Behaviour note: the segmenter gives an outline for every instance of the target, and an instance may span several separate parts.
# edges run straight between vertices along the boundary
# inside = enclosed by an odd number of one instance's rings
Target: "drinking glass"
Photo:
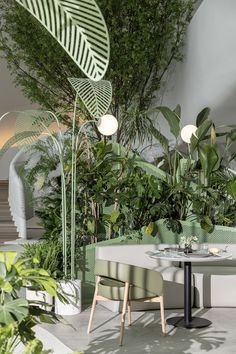
[[[209,250],[209,247],[207,243],[203,243],[201,244],[201,248],[200,248],[202,253],[207,254]]]

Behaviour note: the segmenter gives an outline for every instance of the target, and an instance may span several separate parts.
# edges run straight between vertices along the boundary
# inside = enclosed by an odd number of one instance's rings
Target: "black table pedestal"
[[[209,326],[212,322],[208,320],[203,318],[197,317],[192,317],[191,292],[191,262],[184,262],[184,316],[173,317],[167,319],[167,323],[176,327],[182,327],[190,329],[193,328],[200,328]]]
[[[180,327],[189,329],[194,328],[200,328],[209,326],[212,322],[206,319],[198,317],[192,317],[192,319],[188,324],[185,320],[183,316],[177,316],[179,317],[174,317],[167,319],[167,323],[176,327]]]

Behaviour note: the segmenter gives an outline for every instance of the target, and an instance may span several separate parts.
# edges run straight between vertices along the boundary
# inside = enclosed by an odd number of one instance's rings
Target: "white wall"
[[[8,180],[9,174],[9,169],[10,163],[17,152],[18,151],[16,148],[12,148],[8,150],[5,155],[1,158],[0,163],[0,180]]]
[[[16,110],[23,110],[29,108],[31,105],[30,101],[24,97],[22,93],[20,88],[15,86],[13,82],[13,77],[11,76],[6,63],[4,59],[0,59],[0,85],[1,89],[0,100],[0,116],[6,112]]]
[[[207,105],[212,109],[211,118],[215,121],[217,125],[225,124],[236,123],[236,20],[236,0],[204,0],[194,16],[189,27],[188,36],[184,50],[185,56],[183,63],[177,64],[175,72],[169,85],[165,96],[164,103],[173,107],[179,102],[182,107],[182,111],[183,123],[193,123],[198,112]]]
[[[0,85],[1,89],[0,94],[0,117],[6,112],[18,110],[23,110],[32,108],[34,106],[23,95],[19,87],[15,87],[13,81],[13,77],[11,76],[6,64],[5,60],[1,59],[0,62]],[[0,123],[0,148],[8,138],[9,138],[14,134],[15,130],[15,118],[10,115],[2,120]],[[18,150],[12,147],[0,160],[0,180],[4,180],[8,179],[9,167],[11,161],[15,155]]]

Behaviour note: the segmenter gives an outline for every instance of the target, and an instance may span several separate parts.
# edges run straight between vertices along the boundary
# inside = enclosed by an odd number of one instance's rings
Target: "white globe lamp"
[[[191,141],[192,134],[193,135],[197,136],[196,135],[197,127],[193,125],[187,125],[183,127],[181,131],[181,137],[183,141],[189,144]]]
[[[100,133],[104,135],[105,136],[110,136],[117,132],[118,126],[118,122],[116,118],[112,115],[108,114],[103,116],[100,119],[99,124],[97,127]]]

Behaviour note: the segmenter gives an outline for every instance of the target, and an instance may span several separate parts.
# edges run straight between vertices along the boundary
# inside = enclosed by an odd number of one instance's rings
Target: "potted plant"
[[[14,251],[8,251],[6,252],[0,251],[0,301],[0,353],[9,354],[13,353],[20,343],[24,344],[25,348],[23,353],[28,353],[29,351],[33,354],[43,353],[45,354],[51,351],[43,351],[43,344],[36,337],[32,327],[41,322],[57,323],[58,319],[54,314],[36,306],[39,302],[30,301],[20,297],[20,289],[27,288],[30,284],[34,284],[47,292],[52,296],[56,296],[57,292],[57,286],[56,282],[44,269],[38,268],[29,268],[28,263],[29,259],[16,259],[18,254]]]
[[[44,240],[42,241],[33,243],[25,244],[23,247],[23,251],[21,255],[20,254],[20,259],[28,259],[28,265],[33,269],[40,268],[46,270],[50,276],[54,279],[59,279],[62,272],[62,266],[60,270],[61,258],[62,257],[59,244],[49,240]],[[32,286],[26,288],[26,298],[29,300],[33,300],[37,301],[42,302],[42,305],[38,305],[41,307],[43,306],[47,309],[51,309],[53,304],[53,297],[45,291],[43,291],[38,287],[36,287],[34,283]]]
[[[200,224],[202,231],[198,231],[199,241],[203,241],[206,236],[214,231],[215,227],[219,228],[224,227],[228,230],[232,226],[236,225],[235,215],[236,207],[236,177],[234,172],[230,168],[230,161],[235,158],[235,153],[228,149],[233,146],[236,139],[234,126],[227,127],[223,126],[216,129],[214,123],[209,117],[210,110],[206,108],[199,113],[196,120],[196,125],[187,140],[181,137],[182,130],[181,129],[180,106],[173,111],[166,107],[158,107],[158,109],[166,119],[170,125],[170,129],[175,139],[175,143],[170,146],[169,141],[165,138],[159,139],[163,149],[163,154],[156,159],[157,169],[161,170],[165,173],[165,177],[158,177],[160,182],[159,219],[164,219],[164,224],[163,234],[168,234],[168,230],[173,231],[175,235],[182,233],[187,224],[189,224],[188,231],[191,235],[195,227]],[[167,237],[168,241],[174,242],[178,241],[175,237]],[[161,224],[159,221],[159,233],[162,233],[161,228]]]

